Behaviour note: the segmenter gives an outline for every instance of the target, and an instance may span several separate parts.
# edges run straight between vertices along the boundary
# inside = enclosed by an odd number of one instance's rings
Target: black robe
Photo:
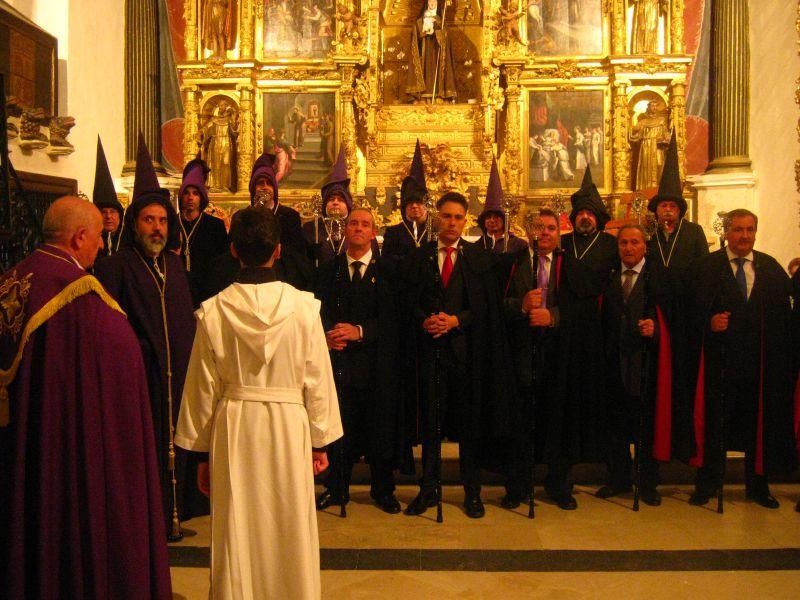
[[[96,260],[101,260],[110,256],[117,252],[120,248],[120,239],[122,232],[122,225],[116,231],[108,233],[104,230],[102,234],[103,244],[103,248],[98,253]]]
[[[363,338],[361,342],[350,342],[343,351],[330,351],[342,413],[351,409],[342,391],[351,388],[367,389],[374,400],[365,419],[348,419],[348,422],[362,422],[363,430],[346,432],[354,452],[353,461],[364,455],[368,461],[375,459],[413,474],[413,459],[404,444],[402,420],[403,416],[397,364],[399,335],[393,283],[382,260],[374,253],[360,282],[352,284],[345,254],[319,267],[316,295],[320,300],[323,326],[327,332],[338,323],[349,323],[362,326]]]
[[[181,219],[182,228],[181,235],[181,257],[186,268],[189,285],[194,307],[198,307],[201,300],[203,282],[211,263],[216,257],[228,252],[229,248],[228,236],[224,222],[220,219],[206,213],[201,213],[197,220],[190,222]]]
[[[278,280],[304,291],[313,291],[315,278],[314,266],[305,255],[299,254],[291,248],[281,248],[281,256],[273,266]],[[241,267],[239,261],[228,252],[215,258],[210,264],[200,288],[199,300],[201,303],[220,292],[236,281]]]
[[[674,272],[681,285],[689,286],[692,268],[698,260],[709,254],[707,239],[701,226],[683,218],[671,236],[668,242],[661,227],[658,228],[656,234],[648,243],[648,256]]]
[[[510,361],[510,353],[502,319],[502,301],[493,256],[471,244],[462,242],[459,247],[459,257],[454,265],[463,278],[469,311],[468,323],[462,318],[461,328],[467,332],[464,345],[452,350],[463,360],[470,377],[468,384],[471,393],[453,411],[454,423],[444,424],[443,431],[450,431],[453,439],[487,439],[507,436],[510,429],[509,400],[514,391]],[[417,350],[415,367],[405,372],[414,387],[406,400],[406,415],[407,433],[413,442],[420,438],[415,426],[421,422],[434,423],[429,419],[418,419],[421,410],[429,410],[429,399],[422,397],[422,388],[434,389],[435,375],[435,349],[437,343],[450,344],[449,333],[439,342],[432,339],[422,328],[422,323],[427,316],[442,309],[444,292],[438,267],[436,242],[430,242],[418,249],[409,257],[405,274],[414,312],[414,325],[410,333],[415,337]]]
[[[518,256],[505,302],[505,311],[509,324],[517,382],[525,393],[533,392],[536,406],[535,417],[536,425],[535,440],[537,460],[548,463],[571,464],[586,462],[600,462],[606,455],[606,412],[603,387],[597,384],[603,380],[604,368],[600,309],[601,305],[593,272],[582,261],[569,261],[565,252],[556,252],[551,266],[548,305],[554,317],[555,325],[537,332],[536,383],[533,378],[533,337],[521,309],[523,297],[534,285],[529,252],[523,251]],[[517,417],[524,413],[529,398],[518,395]],[[514,421],[517,433],[531,430],[528,422],[519,423],[518,417]]]
[[[165,260],[166,280],[164,303],[168,332],[164,331],[161,298],[156,280],[158,276],[147,263],[152,263],[152,259],[144,258],[136,248],[130,246],[96,265],[96,276],[124,310],[138,338],[147,376],[158,460],[162,478],[165,516],[170,523],[172,511],[172,492],[167,462],[170,420],[168,410],[168,356],[171,370],[172,424],[177,423],[183,386],[195,332],[195,322],[190,291],[181,259],[171,251],[163,252],[161,256]],[[176,448],[176,469],[179,518],[183,520],[208,513],[208,499],[198,491],[196,483],[196,459],[180,448]]]
[[[418,227],[418,236],[419,244],[413,239],[413,224],[405,219],[397,224],[386,228],[383,237],[383,242],[381,248],[381,255],[398,261],[411,255],[418,247],[426,242],[427,220],[426,223]]]
[[[626,267],[620,266],[612,274],[609,286],[602,303],[602,309],[606,372],[605,386],[608,393],[609,426],[627,434],[625,425],[630,425],[630,416],[639,414],[639,406],[627,406],[623,400],[630,397],[641,398],[643,429],[643,443],[654,447],[652,457],[666,463],[674,457],[686,462],[691,454],[691,411],[683,382],[680,358],[686,353],[684,324],[680,310],[679,289],[674,274],[658,262],[648,258],[631,291],[628,301],[624,301],[620,274]],[[654,319],[656,331],[654,337],[648,340],[639,334],[638,321],[644,318]]]
[[[301,221],[299,213],[294,209],[279,203],[275,209],[275,214],[279,222],[281,231],[280,242],[283,248],[288,247],[301,254],[307,254],[307,249],[305,239],[301,227]]]
[[[580,262],[589,269],[594,276],[594,283],[597,287],[597,294],[603,293],[608,282],[608,277],[619,261],[617,239],[603,230],[589,236],[584,236],[573,231],[561,237],[561,246],[564,251],[564,258],[567,264],[575,262]]]
[[[692,292],[691,327],[695,371],[694,427],[696,454],[692,459],[693,466],[711,466],[718,463],[720,454],[719,419],[722,398],[720,382],[724,375],[725,380],[748,379],[759,383],[761,398],[748,399],[746,405],[734,406],[729,402],[725,403],[726,434],[725,445],[728,450],[755,450],[756,474],[790,471],[796,464],[794,434],[792,424],[792,385],[794,378],[792,359],[791,313],[790,304],[791,289],[790,280],[781,266],[769,255],[754,250],[755,279],[749,299],[745,302],[739,290],[725,249],[721,249],[700,260],[694,273]],[[710,327],[711,316],[724,311],[730,311],[728,331],[723,333],[712,333]],[[763,433],[759,437],[757,422],[760,413],[763,420]],[[751,415],[752,419],[731,419],[732,415]]]

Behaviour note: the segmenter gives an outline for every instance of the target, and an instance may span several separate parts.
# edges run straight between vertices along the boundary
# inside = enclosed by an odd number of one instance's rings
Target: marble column
[[[749,71],[750,61],[748,0],[714,0],[712,7],[712,51],[710,77],[711,85],[711,135],[709,172],[749,171],[751,163],[749,156]]]
[[[159,33],[158,13],[156,0],[126,0],[125,31],[125,144],[126,164],[123,170],[123,175],[129,175],[134,171],[138,142],[138,135],[141,130],[158,172],[165,173],[164,168],[160,166],[161,146],[159,63],[158,39]]]

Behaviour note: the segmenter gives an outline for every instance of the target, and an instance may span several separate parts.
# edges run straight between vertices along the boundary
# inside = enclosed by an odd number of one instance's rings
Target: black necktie
[[[744,269],[744,265],[747,259],[739,257],[732,260],[736,263],[737,267],[735,274],[736,283],[746,303],[748,298],[747,289],[747,284],[746,277]]]
[[[351,264],[353,268],[353,274],[351,280],[354,283],[359,283],[362,279],[361,268],[363,264],[361,261],[353,261]]]

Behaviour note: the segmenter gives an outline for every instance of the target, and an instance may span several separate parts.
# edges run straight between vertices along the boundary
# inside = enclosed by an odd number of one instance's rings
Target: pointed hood
[[[588,210],[595,214],[597,221],[597,229],[601,231],[604,230],[606,224],[611,218],[607,211],[605,206],[593,181],[589,167],[585,169],[584,177],[580,189],[571,196],[571,201],[572,209],[569,218],[574,228],[577,214],[582,210]]]
[[[325,208],[329,198],[335,194],[339,194],[344,200],[347,206],[348,215],[352,209],[353,202],[349,187],[350,178],[348,176],[347,170],[344,144],[341,144],[337,160],[321,189],[321,193],[323,200],[323,213],[327,214]]]
[[[124,209],[117,197],[113,181],[101,141],[98,135],[97,145],[96,168],[93,192],[93,202],[98,209],[111,208],[116,210],[119,214],[121,223],[124,213]]]
[[[400,208],[401,214],[404,218],[406,205],[410,202],[421,202],[423,198],[428,192],[425,179],[425,173],[419,140],[417,138],[414,154],[408,176],[405,177],[401,185],[401,193]]]
[[[166,210],[168,219],[167,243],[165,247],[165,251],[178,248],[180,244],[178,230],[178,215],[171,201],[169,191],[160,187],[153,165],[151,157],[143,136],[140,131],[139,137],[133,195],[131,204],[125,212],[124,221],[124,245],[131,245],[135,244],[136,221],[141,210],[153,204],[159,204]]]
[[[485,232],[484,222],[487,217],[491,214],[499,214],[505,221],[505,215],[502,209],[503,195],[503,191],[496,160],[493,156],[493,159],[486,194],[485,206],[477,221],[480,228]]]
[[[195,158],[184,167],[183,178],[178,197],[179,209],[181,206],[182,198],[187,187],[195,187],[198,191],[201,197],[200,209],[201,213],[205,210],[208,205],[209,201],[208,193],[205,185],[207,174],[210,170],[203,159]]]
[[[680,180],[679,165],[679,160],[677,148],[676,133],[673,129],[666,155],[662,173],[657,194],[648,202],[648,210],[655,213],[659,203],[663,201],[673,201],[678,205],[681,219],[685,216],[687,209],[687,203],[682,194],[682,185]]]
[[[201,158],[200,152],[198,152],[195,158],[186,163],[184,167],[182,175],[184,179],[189,171],[195,168],[199,165],[201,167],[203,174],[203,182],[207,184],[208,176],[211,170],[207,163]]]
[[[255,182],[260,177],[265,177],[274,190],[274,199],[275,209],[276,211],[279,203],[279,195],[278,184],[274,169],[275,159],[275,155],[265,151],[261,154],[252,167],[250,180],[248,188],[249,189],[251,206],[255,198]]]

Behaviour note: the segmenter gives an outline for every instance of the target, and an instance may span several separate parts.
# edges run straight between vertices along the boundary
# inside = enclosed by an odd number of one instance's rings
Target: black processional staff
[[[345,444],[346,437],[342,437],[338,442],[339,466],[339,484],[340,506],[340,516],[346,519],[346,497],[348,492],[348,488],[345,477],[347,468],[352,468],[351,465],[345,465],[347,458]],[[349,274],[346,259],[343,264],[336,271],[336,278],[335,287],[337,311],[337,316],[342,315],[342,283]],[[335,371],[335,385],[338,398],[342,398],[342,391],[340,386],[343,376],[342,351],[334,350],[332,358]]]
[[[718,456],[719,460],[719,485],[717,491],[717,514],[724,514],[724,483],[727,455],[725,437],[725,413],[726,409],[725,396],[725,372],[727,341],[727,329],[719,334],[720,343],[719,412],[719,420],[718,424],[719,440]],[[720,274],[720,278],[717,295],[712,302],[711,314],[723,313],[727,312],[727,305],[724,299],[724,292],[727,281],[726,271],[724,269]],[[729,220],[726,212],[720,211],[713,224],[713,228],[719,237],[720,249],[725,248],[725,237],[729,224]]]
[[[649,400],[649,376],[650,372],[649,365],[650,344],[648,339],[642,339],[640,388],[639,410],[636,436],[634,444],[634,483],[633,512],[639,512],[640,499],[642,464],[641,458],[644,434],[644,412]],[[647,319],[650,315],[650,281],[649,264],[647,261],[641,275],[643,279],[643,290],[642,319]],[[630,205],[636,216],[637,224],[642,228],[642,213],[645,207],[645,198],[638,193]],[[644,235],[649,242],[650,236],[646,230]]]
[[[315,266],[319,267],[319,253],[320,247],[319,232],[319,228],[323,205],[322,197],[319,193],[315,193],[311,199],[311,204],[314,221]]]
[[[441,436],[442,426],[440,394],[441,383],[440,378],[441,340],[433,338],[434,350],[433,379],[433,407],[436,439],[435,448],[437,510],[436,523],[443,523],[442,498],[442,446]],[[436,229],[436,205],[432,198],[426,194],[423,200],[428,216],[428,224],[426,228],[427,242],[434,242],[439,238]],[[436,260],[432,272],[434,276],[432,298],[439,298],[441,278]],[[439,306],[431,306],[431,314],[437,314]]]
[[[536,328],[531,328],[531,390],[529,406],[530,413],[529,418],[528,454],[530,474],[530,489],[528,501],[528,518],[535,519],[534,485],[535,487],[535,404],[537,388],[539,383],[538,370],[539,361],[538,350],[538,333]],[[532,266],[532,289],[539,288],[538,282],[539,272],[539,246],[538,241],[543,225],[539,216],[529,211],[527,227],[530,233],[533,251]],[[542,289],[544,295],[547,291]]]

